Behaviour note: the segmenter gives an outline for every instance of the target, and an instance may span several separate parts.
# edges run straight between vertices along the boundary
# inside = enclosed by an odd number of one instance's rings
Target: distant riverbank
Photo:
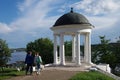
[[[20,52],[13,52],[11,55],[10,62],[9,60],[8,64],[15,63],[17,62],[15,61],[24,61],[26,56],[26,52],[24,51]]]

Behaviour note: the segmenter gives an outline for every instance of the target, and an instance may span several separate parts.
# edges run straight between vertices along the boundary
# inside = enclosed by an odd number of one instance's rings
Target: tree
[[[92,53],[92,61],[95,63],[105,63],[110,64],[110,67],[114,67],[114,63],[116,62],[116,58],[115,53],[114,55],[111,49],[112,49],[112,46],[109,44],[110,40],[106,40],[105,37],[106,36],[100,36],[100,39],[101,43],[95,47],[93,52]],[[111,59],[112,59],[112,60],[111,61]]]
[[[117,43],[112,45],[115,46],[113,48],[113,52],[116,56],[117,60],[116,59],[116,63],[120,65],[120,35],[118,39],[116,42]]]
[[[38,39],[33,42],[28,43],[26,47],[27,51],[32,51],[33,53],[38,52],[39,52],[41,56],[44,63],[45,64],[49,63],[53,63],[53,44],[51,40],[47,38],[42,38]]]
[[[72,41],[65,41],[65,56],[72,56]]]
[[[116,41],[116,43],[112,43],[113,48],[112,49],[114,55],[115,53],[116,61],[113,65],[113,73],[120,76],[120,38],[119,36],[119,40]]]
[[[120,37],[119,35],[117,42],[118,43],[120,43]]]
[[[5,66],[8,61],[9,61],[11,56],[10,49],[9,49],[7,44],[5,43],[7,42],[1,39],[0,40],[0,66]]]

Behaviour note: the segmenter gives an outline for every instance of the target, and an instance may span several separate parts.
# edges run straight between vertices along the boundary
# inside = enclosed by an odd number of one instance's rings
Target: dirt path
[[[75,71],[71,71],[57,70],[43,70],[40,75],[36,75],[35,72],[33,75],[29,75],[16,77],[15,77],[7,80],[69,80],[71,77],[77,73],[79,72]]]

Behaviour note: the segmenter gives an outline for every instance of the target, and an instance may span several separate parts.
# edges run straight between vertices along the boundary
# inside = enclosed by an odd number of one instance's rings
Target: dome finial
[[[73,7],[71,7],[71,11],[69,12],[73,13]]]

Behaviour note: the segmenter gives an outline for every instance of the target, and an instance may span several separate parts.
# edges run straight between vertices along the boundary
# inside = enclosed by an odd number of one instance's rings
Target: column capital
[[[73,37],[76,35],[74,34],[70,35]]]
[[[80,34],[80,32],[75,32],[75,34]]]
[[[59,35],[55,33],[52,35],[57,36]]]
[[[76,32],[73,32],[71,35],[71,36],[75,36]]]
[[[64,32],[60,32],[60,36],[62,34],[63,35],[66,33]]]

